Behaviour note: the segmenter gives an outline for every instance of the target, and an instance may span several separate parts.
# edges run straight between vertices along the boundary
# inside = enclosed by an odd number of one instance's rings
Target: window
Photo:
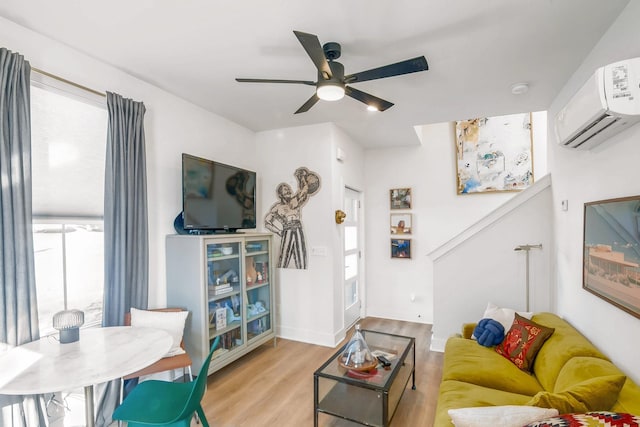
[[[32,137],[33,229],[40,335],[56,332],[52,327],[52,317],[56,312],[66,309],[78,309],[85,312],[85,326],[101,324],[104,281],[103,209],[105,149],[108,117],[104,98],[71,85],[33,72],[32,76],[31,95]]]

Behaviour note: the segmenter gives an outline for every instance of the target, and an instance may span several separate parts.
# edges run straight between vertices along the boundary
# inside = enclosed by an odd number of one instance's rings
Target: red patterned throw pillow
[[[626,413],[604,412],[589,412],[580,414],[566,414],[529,424],[524,427],[567,427],[584,426],[595,427],[599,426],[606,427],[640,427],[640,417]]]
[[[536,355],[544,343],[553,333],[555,329],[543,326],[525,318],[516,313],[514,321],[511,327],[507,333],[502,343],[495,347],[496,352],[510,360],[519,368],[524,371],[530,372]]]

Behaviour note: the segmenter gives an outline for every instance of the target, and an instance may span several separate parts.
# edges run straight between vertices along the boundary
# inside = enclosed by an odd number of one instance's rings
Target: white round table
[[[0,394],[11,395],[22,395],[39,394],[71,390],[81,387],[85,390],[85,405],[87,426],[94,426],[95,420],[93,402],[93,385],[119,378],[148,366],[163,357],[171,347],[172,339],[168,333],[160,329],[136,327],[108,327],[80,329],[80,338],[77,342],[64,344],[59,343],[55,334],[11,349],[0,355]]]

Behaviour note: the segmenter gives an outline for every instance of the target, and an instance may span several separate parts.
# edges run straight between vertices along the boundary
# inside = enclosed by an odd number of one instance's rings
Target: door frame
[[[359,253],[358,260],[358,295],[359,303],[358,318],[361,319],[365,317],[365,303],[366,299],[365,290],[365,272],[364,268],[365,264],[364,237],[364,192],[348,185],[344,185],[343,190],[343,195],[342,199],[343,209],[346,208],[345,201],[348,192],[354,193],[358,202],[358,217],[356,222],[358,230],[358,244]],[[346,252],[344,248],[345,236],[344,227],[342,227],[341,240],[341,262],[342,266],[341,275],[341,295],[343,323],[343,327],[345,331],[355,323],[359,320],[357,319],[351,324],[347,324],[346,314],[345,281],[344,276]]]

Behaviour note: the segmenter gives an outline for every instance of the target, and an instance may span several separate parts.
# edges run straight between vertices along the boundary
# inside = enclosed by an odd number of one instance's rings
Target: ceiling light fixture
[[[373,105],[368,105],[367,108],[368,111],[376,112],[380,110],[375,106]]]
[[[527,83],[516,83],[511,86],[511,93],[514,95],[520,95],[525,93],[528,92],[529,86]]]
[[[317,96],[321,99],[327,101],[336,101],[341,99],[344,97],[345,91],[344,85],[339,82],[334,82],[328,81],[326,82],[319,82],[317,89]]]

